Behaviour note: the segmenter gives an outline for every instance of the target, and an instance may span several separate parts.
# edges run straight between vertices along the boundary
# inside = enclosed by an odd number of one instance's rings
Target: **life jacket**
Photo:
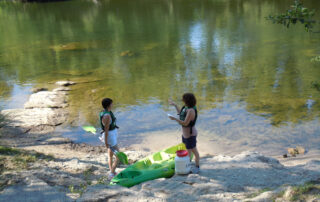
[[[117,128],[119,128],[116,124],[116,118],[113,113],[114,112],[110,111],[105,110],[99,113],[100,121],[101,128],[104,132],[105,130],[105,126],[103,124],[102,120],[105,115],[108,114],[111,116],[111,124],[109,125],[109,129],[108,129],[109,131],[113,130]]]
[[[183,106],[180,111],[179,116],[180,120],[184,121],[186,117],[187,113],[187,109],[191,109],[185,106]],[[192,134],[192,127],[196,124],[197,118],[197,109],[195,105],[194,107],[192,107],[195,111],[195,117],[193,121],[189,121],[191,122],[185,127],[190,127],[190,134]]]

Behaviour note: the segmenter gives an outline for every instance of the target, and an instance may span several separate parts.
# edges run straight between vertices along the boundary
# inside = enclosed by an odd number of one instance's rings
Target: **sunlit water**
[[[80,126],[85,125],[99,126],[97,114],[101,109],[100,101],[104,97],[114,98],[116,108],[114,109],[120,128],[120,144],[124,146],[140,145],[145,149],[154,150],[159,140],[158,131],[168,134],[162,138],[167,144],[180,141],[179,126],[167,118],[167,113],[174,114],[174,109],[168,105],[167,99],[171,98],[181,105],[181,95],[185,92],[194,92],[198,98],[199,118],[197,125],[199,132],[199,144],[211,153],[224,151],[229,152],[250,149],[277,154],[287,147],[301,145],[311,149],[320,149],[320,126],[319,122],[320,102],[320,92],[312,88],[311,81],[320,81],[320,63],[310,61],[313,56],[320,55],[320,34],[311,34],[304,31],[301,24],[289,29],[266,21],[264,17],[274,13],[279,13],[288,8],[292,1],[257,0],[253,1],[237,0],[205,0],[201,1],[185,0],[169,1],[147,0],[127,1],[129,0],[89,1],[78,0],[53,3],[33,3],[27,4],[7,2],[0,2],[0,102],[2,108],[21,108],[28,98],[32,87],[46,87],[53,88],[52,82],[69,79],[78,82],[70,93],[69,100],[70,121],[57,130],[76,141],[99,145],[97,136],[87,134],[81,130]],[[320,3],[316,0],[307,1],[305,6],[320,10]]]

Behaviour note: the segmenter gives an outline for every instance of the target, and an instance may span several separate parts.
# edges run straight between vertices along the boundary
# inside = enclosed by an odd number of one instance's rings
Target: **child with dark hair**
[[[105,143],[105,144],[108,149],[108,161],[110,172],[108,178],[110,181],[116,174],[116,172],[115,172],[118,161],[118,159],[116,155],[112,152],[111,147],[119,151],[117,143],[117,135],[118,137],[117,130],[118,126],[116,124],[116,118],[111,110],[112,110],[113,104],[113,100],[109,98],[104,98],[102,101],[102,107],[105,109],[99,114],[101,127],[103,131],[102,137],[101,135],[100,139],[101,141]],[[113,163],[113,156],[115,156],[115,160]]]
[[[191,157],[191,153],[193,153],[195,157],[196,168],[192,169],[192,173],[199,173],[200,169],[199,164],[199,159],[200,159],[198,150],[196,146],[197,140],[196,141],[197,135],[197,131],[195,127],[197,116],[196,99],[193,93],[185,93],[182,97],[182,101],[184,102],[184,106],[180,109],[179,108],[173,101],[169,100],[169,104],[175,106],[176,110],[177,111],[179,115],[179,119],[175,118],[176,117],[169,116],[170,119],[173,120],[177,121],[182,127],[182,142],[185,144],[188,151],[190,157]]]

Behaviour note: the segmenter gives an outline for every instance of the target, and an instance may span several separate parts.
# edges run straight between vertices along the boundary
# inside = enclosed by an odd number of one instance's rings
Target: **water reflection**
[[[225,133],[210,115],[224,105],[222,114],[235,117],[240,113],[249,121],[241,123],[237,117],[226,124],[242,123],[247,127],[269,129],[261,132],[265,135],[274,134],[271,129],[275,126],[284,128],[292,124],[297,125],[311,122],[319,116],[320,93],[311,87],[310,83],[319,79],[320,69],[310,63],[310,58],[320,53],[319,45],[320,36],[307,34],[297,27],[289,30],[264,20],[264,16],[284,10],[291,4],[291,0],[281,1],[259,0],[255,1],[241,0],[222,1],[216,0],[195,2],[191,0],[161,1],[146,0],[130,1],[122,0],[101,1],[97,4],[87,1],[72,1],[43,4],[24,4],[8,2],[0,2],[0,30],[0,65],[1,69],[0,92],[1,99],[20,96],[13,88],[14,84],[46,85],[50,82],[62,79],[69,79],[79,82],[70,95],[70,113],[72,118],[71,125],[96,124],[101,98],[107,96],[115,98],[118,104],[117,110],[129,115],[120,116],[127,135],[138,133],[142,131],[171,129],[175,127],[168,122],[157,122],[165,111],[171,110],[166,103],[168,96],[179,101],[181,94],[187,91],[195,92],[199,101],[200,112],[208,123],[202,122],[201,127],[216,134]],[[226,112],[228,104],[235,104],[241,106],[241,111]],[[319,1],[314,0],[306,2],[306,6],[320,8]],[[15,107],[14,101],[7,99],[3,101],[3,107]],[[260,117],[263,121],[268,120],[267,125],[251,124]],[[139,117],[149,117],[144,121],[136,123],[136,112]],[[150,125],[150,120],[156,121],[158,126]],[[27,92],[22,97],[27,97]]]

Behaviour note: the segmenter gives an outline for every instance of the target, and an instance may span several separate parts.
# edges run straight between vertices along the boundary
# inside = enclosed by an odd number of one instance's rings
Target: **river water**
[[[288,29],[283,26],[273,24],[265,19],[267,15],[285,11],[293,1],[289,0],[199,0],[111,0],[93,1],[76,0],[51,3],[23,3],[0,1],[0,108],[5,109],[22,107],[30,94],[30,88],[47,86],[53,82],[66,79],[78,82],[70,93],[69,100],[70,121],[58,130],[65,136],[79,142],[99,144],[97,137],[81,131],[81,125],[92,125],[99,127],[98,114],[101,109],[101,98],[110,97],[115,101],[115,113],[118,119],[120,144],[124,146],[140,145],[143,149],[154,150],[180,140],[181,131],[178,125],[167,118],[167,113],[174,114],[174,109],[168,105],[167,99],[171,98],[181,105],[181,95],[185,92],[194,92],[198,100],[199,118],[197,125],[199,132],[198,144],[210,153],[239,151],[250,149],[277,154],[282,152],[287,147],[300,145],[312,150],[320,150],[320,92],[313,88],[311,82],[320,81],[320,63],[310,62],[312,58],[320,54],[320,34],[305,32],[302,25],[293,26]],[[319,20],[320,4],[318,0],[305,1],[305,6],[319,10],[315,18]]]

